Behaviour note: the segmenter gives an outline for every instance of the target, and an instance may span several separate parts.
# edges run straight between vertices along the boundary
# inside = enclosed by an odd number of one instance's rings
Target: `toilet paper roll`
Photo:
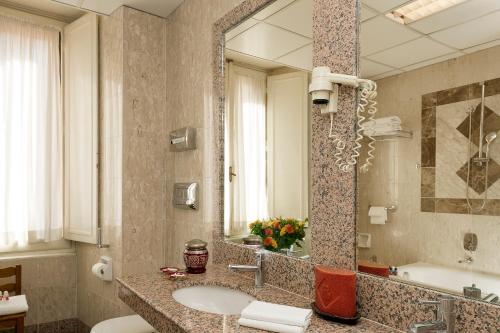
[[[93,274],[101,279],[104,279],[104,272],[103,274],[105,267],[106,269],[106,264],[102,263],[97,263],[92,266],[92,272]]]

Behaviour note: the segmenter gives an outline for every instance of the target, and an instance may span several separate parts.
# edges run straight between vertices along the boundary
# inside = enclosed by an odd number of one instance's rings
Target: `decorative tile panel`
[[[492,143],[488,168],[488,181],[486,185],[486,172],[485,165],[480,166],[476,163],[468,163],[469,137],[469,123],[471,124],[470,133],[472,142],[470,146],[474,158],[478,157],[481,108],[481,87],[478,82],[471,84],[427,94],[422,96],[421,169],[421,211],[426,212],[484,215],[497,215],[500,205],[500,166],[497,161],[500,161],[500,149],[496,148],[497,142]],[[485,82],[484,135],[494,131],[500,131],[500,78],[491,80]],[[483,210],[479,209],[482,205],[486,188],[489,194]],[[467,186],[469,186],[468,195],[471,208],[467,202]]]

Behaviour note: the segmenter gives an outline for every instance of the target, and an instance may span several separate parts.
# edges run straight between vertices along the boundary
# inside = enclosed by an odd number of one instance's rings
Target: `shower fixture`
[[[474,162],[476,162],[481,167],[483,162],[487,162],[487,158],[483,158],[483,147],[484,125],[484,113],[485,107],[484,103],[485,99],[485,83],[483,82],[478,83],[481,87],[481,103],[480,114],[479,135],[479,150],[478,157],[474,158]],[[470,130],[470,125],[469,128]],[[469,158],[471,157],[470,155]]]
[[[478,167],[482,167],[485,163],[484,172],[485,172],[484,179],[484,196],[481,205],[478,210],[478,212],[483,210],[486,204],[488,197],[488,181],[490,157],[489,158],[490,150],[490,145],[497,137],[497,131],[493,131],[484,136],[484,121],[485,99],[485,83],[480,81],[481,91],[481,99],[479,133],[478,157],[474,158],[472,152],[472,116],[475,109],[471,109],[469,113],[469,121],[468,138],[469,142],[468,153],[466,192],[466,200],[471,213],[477,208],[472,207],[469,195],[469,188],[471,172],[471,162],[475,163]],[[486,144],[486,152],[483,151],[483,139]]]
[[[497,132],[490,132],[485,136],[486,146],[485,158],[489,159],[489,149],[490,145],[497,137]]]

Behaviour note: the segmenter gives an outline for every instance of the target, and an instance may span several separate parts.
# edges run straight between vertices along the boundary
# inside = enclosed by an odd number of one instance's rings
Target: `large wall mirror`
[[[419,1],[407,6],[408,1],[363,0],[361,8],[360,66],[362,77],[374,80],[378,86],[378,105],[377,120],[369,130],[376,141],[374,165],[368,172],[357,171],[357,254],[359,270],[397,280],[414,283],[495,304],[500,304],[500,45],[500,2],[493,0],[441,1]]]
[[[267,250],[305,259],[310,258],[310,224],[309,220],[310,198],[309,160],[310,148],[310,100],[308,96],[308,88],[312,66],[312,0],[277,0],[225,33],[225,93],[226,99],[224,133],[224,234],[227,241],[238,243],[261,241]]]

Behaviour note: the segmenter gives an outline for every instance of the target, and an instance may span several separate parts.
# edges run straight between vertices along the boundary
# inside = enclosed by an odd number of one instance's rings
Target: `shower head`
[[[486,146],[486,159],[490,158],[489,157],[490,148],[490,144],[497,138],[497,133],[495,130],[494,132],[490,132],[485,136]]]
[[[497,138],[497,132],[492,132],[488,133],[485,137],[485,140],[487,144],[489,144]]]

